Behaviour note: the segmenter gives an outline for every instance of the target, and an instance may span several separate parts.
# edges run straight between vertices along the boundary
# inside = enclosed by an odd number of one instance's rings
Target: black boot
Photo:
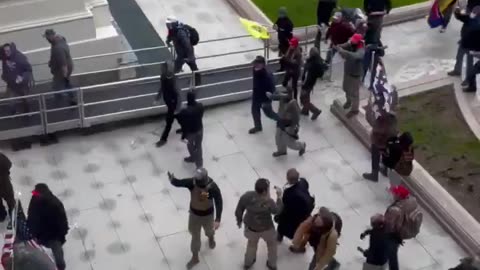
[[[373,172],[371,173],[365,173],[362,175],[364,179],[374,182],[378,182],[378,172]]]

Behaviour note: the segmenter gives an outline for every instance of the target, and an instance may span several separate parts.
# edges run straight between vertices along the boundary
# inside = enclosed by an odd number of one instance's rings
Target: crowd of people
[[[297,151],[300,157],[305,154],[307,145],[299,136],[301,116],[311,116],[312,121],[317,120],[322,111],[311,102],[311,94],[317,82],[332,65],[332,59],[337,56],[344,59],[343,89],[346,97],[344,108],[349,119],[360,113],[360,90],[366,79],[368,91],[374,88],[375,66],[382,62],[381,57],[386,53],[381,38],[383,17],[391,11],[390,0],[364,0],[365,17],[347,10],[337,11],[337,0],[318,0],[318,32],[313,47],[306,54],[299,45],[299,38],[293,35],[294,22],[290,19],[286,8],[280,8],[278,18],[273,27],[278,33],[280,64],[279,71],[284,72],[281,89],[277,89],[275,78],[263,56],[257,56],[252,63],[253,80],[251,106],[253,127],[247,132],[252,135],[263,131],[261,111],[276,124],[275,139],[277,148],[271,155],[276,158],[287,154],[288,149]],[[260,239],[266,242],[268,252],[266,266],[269,270],[277,270],[277,246],[286,238],[291,239],[290,252],[303,254],[309,244],[315,252],[310,264],[306,266],[309,270],[338,269],[341,264],[334,258],[343,226],[341,215],[324,206],[315,211],[315,198],[310,194],[308,181],[295,168],[287,170],[285,187],[274,187],[275,199],[271,197],[271,186],[268,179],[258,178],[253,189],[240,196],[234,215],[239,228],[243,227],[247,243],[243,267],[248,270],[256,263],[258,243]],[[195,74],[194,85],[202,83],[195,58],[194,47],[199,41],[198,33],[194,28],[179,21],[173,16],[168,16],[166,23],[168,30],[167,44],[173,43],[175,61],[168,60],[161,65],[160,86],[155,102],[162,98],[167,108],[165,128],[156,146],[160,147],[166,144],[174,121],[178,121],[180,128],[176,131],[187,144],[188,155],[183,161],[195,164],[196,170],[192,178],[178,179],[168,171],[168,179],[173,186],[187,188],[191,194],[188,227],[191,236],[191,259],[186,266],[189,270],[200,262],[201,232],[203,227],[210,249],[216,248],[215,233],[222,221],[223,201],[221,190],[203,166],[203,123],[204,107],[197,99],[195,90],[187,91],[186,106],[182,107],[182,98],[176,76],[186,63]],[[393,196],[393,202],[384,213],[375,213],[370,220],[371,228],[361,234],[360,238],[370,237],[369,248],[357,248],[365,257],[364,270],[388,269],[399,270],[398,250],[404,243],[419,233],[423,217],[416,200],[405,186],[393,182],[389,190]],[[414,155],[412,134],[398,131],[395,104],[390,104],[384,99],[374,95],[373,100],[365,107],[367,120],[372,127],[371,138],[371,172],[363,174],[363,179],[379,182],[379,172],[387,177],[391,169],[401,176],[408,176],[412,172]],[[28,224],[33,238],[52,250],[57,269],[66,269],[62,247],[69,229],[64,207],[45,184],[36,184],[28,211]],[[474,64],[472,51],[480,51],[477,32],[480,21],[480,6],[472,6],[463,11],[454,9],[454,16],[464,23],[455,68],[449,75],[457,76],[461,73],[463,57],[467,54],[467,75],[464,84],[466,91],[476,91],[475,78],[480,68],[479,62]],[[7,83],[9,93],[16,96],[27,95],[33,84],[32,68],[27,59],[11,42],[2,47],[1,56],[3,67],[2,79]],[[44,37],[52,44],[49,64],[53,78],[52,83],[54,90],[70,89],[70,76],[73,70],[73,63],[66,39],[51,30],[47,30]],[[16,204],[10,177],[11,162],[5,155],[0,154],[0,197],[8,205],[8,211],[0,203],[0,220],[5,220],[12,212]],[[323,33],[329,49],[324,61],[320,52]],[[71,105],[75,104],[75,97],[71,93],[67,100]],[[22,101],[23,112],[28,112],[28,102]],[[278,101],[278,109],[274,110],[272,101]],[[366,77],[368,69],[372,77]]]

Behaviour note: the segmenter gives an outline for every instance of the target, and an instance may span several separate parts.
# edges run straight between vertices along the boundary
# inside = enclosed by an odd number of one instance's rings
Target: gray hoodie
[[[243,222],[248,229],[255,232],[261,232],[269,230],[274,228],[274,224],[272,219],[272,215],[275,215],[280,213],[282,206],[282,201],[279,197],[276,202],[271,198],[261,195],[254,191],[250,191],[242,195],[238,203],[235,213],[238,225]]]

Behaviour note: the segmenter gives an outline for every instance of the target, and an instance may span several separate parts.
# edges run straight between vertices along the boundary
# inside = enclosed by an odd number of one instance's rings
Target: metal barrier
[[[119,82],[114,82],[100,85],[90,86],[45,93],[2,99],[0,101],[0,106],[5,103],[10,104],[24,100],[34,100],[35,104],[30,112],[0,117],[0,123],[8,127],[0,129],[0,140],[4,140],[35,135],[44,135],[64,130],[89,127],[94,125],[108,122],[157,114],[165,111],[165,105],[154,105],[153,101],[158,92],[152,91],[148,93],[127,96],[96,101],[85,101],[85,93],[95,93],[98,89],[115,88],[122,86],[133,88],[145,86],[157,89],[159,76],[154,76]],[[206,106],[227,102],[242,100],[250,97],[251,90],[250,85],[239,90],[215,95],[209,95],[199,98]],[[180,91],[198,90],[198,94],[210,91],[216,87],[228,89],[229,85],[248,82],[253,77],[249,76],[196,86],[189,84]],[[125,109],[121,108],[113,112],[101,113],[87,113],[87,110],[97,107],[104,107],[108,104],[117,103],[128,101],[129,104],[142,99],[144,103],[137,108]],[[61,96],[72,92],[79,102],[75,106],[57,107],[55,101]],[[248,65],[230,67],[205,70],[202,70],[201,75],[216,74],[224,72],[235,72],[241,69],[250,69]],[[193,81],[195,77],[195,72],[191,72],[187,76],[183,75],[183,79]],[[282,72],[273,74],[277,76],[283,74]],[[14,121],[17,125],[9,127]]]

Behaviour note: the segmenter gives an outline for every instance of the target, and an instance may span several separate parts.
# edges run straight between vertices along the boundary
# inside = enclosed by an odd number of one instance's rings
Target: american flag
[[[4,239],[5,239],[3,248],[2,250],[1,263],[4,269],[8,269],[7,268],[9,264],[7,263],[12,260],[14,255],[13,251],[15,243],[24,242],[29,246],[35,249],[41,250],[47,256],[48,256],[53,263],[53,259],[47,252],[45,248],[37,243],[33,238],[28,226],[27,219],[20,200],[17,200],[16,208],[13,212],[13,218],[9,221],[5,235]]]
[[[375,76],[372,89],[374,99],[374,103],[378,105],[380,108],[384,108],[388,113],[394,101],[394,90],[392,86],[388,83],[386,71],[384,66],[382,62],[379,62],[376,68]]]

